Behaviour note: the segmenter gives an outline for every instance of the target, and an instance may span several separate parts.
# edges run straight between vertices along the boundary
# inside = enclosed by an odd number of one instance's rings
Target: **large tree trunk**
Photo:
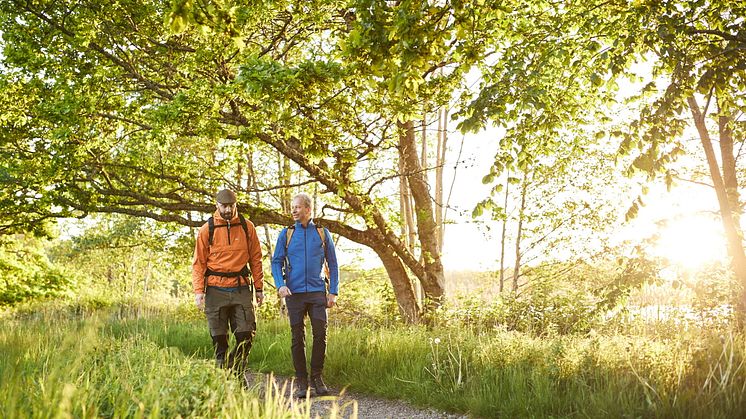
[[[421,308],[417,300],[413,286],[405,267],[396,254],[396,253],[385,247],[374,247],[373,250],[377,253],[383,264],[386,270],[393,288],[401,316],[407,323],[414,323],[418,322]]]
[[[400,203],[402,222],[401,237],[410,253],[415,255],[415,242],[417,237],[414,220],[412,199],[409,186],[405,176],[406,171],[404,167],[404,161],[400,157],[399,162]],[[415,298],[418,303],[424,300],[424,293],[420,281],[413,281],[412,285],[415,291]]]
[[[412,120],[399,124],[400,132],[399,153],[404,162],[407,179],[414,199],[418,230],[424,264],[424,275],[421,279],[426,296],[430,299],[432,304],[436,306],[440,304],[444,295],[444,273],[437,241],[437,232],[428,185],[417,155],[415,136]]]
[[[732,208],[727,188],[723,177],[731,177],[735,180],[735,165],[728,164],[728,170],[733,172],[723,176],[720,171],[710,136],[705,123],[705,116],[700,110],[695,98],[690,96],[688,102],[706,157],[711,177],[718,200],[722,221],[728,244],[728,252],[731,259],[731,266],[740,287],[740,294],[737,304],[739,322],[743,324],[746,313],[746,256],[743,245],[741,229],[737,222],[737,208]],[[728,141],[728,138],[721,138],[721,142]],[[732,138],[730,138],[731,143],[730,148],[732,157]],[[721,152],[724,150],[721,144]],[[727,144],[725,150],[729,150]]]
[[[733,134],[732,130],[733,116],[722,113],[722,109],[719,109],[718,123],[720,140],[719,142],[721,154],[723,181],[733,217],[735,226],[740,229],[740,206],[738,188],[738,182],[736,168],[736,161],[733,148]]]

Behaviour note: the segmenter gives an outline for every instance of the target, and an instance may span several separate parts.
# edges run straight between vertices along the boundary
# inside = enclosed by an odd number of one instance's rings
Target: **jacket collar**
[[[315,228],[315,225],[313,219],[310,219],[308,224],[306,228]],[[299,221],[295,221],[295,228],[303,228],[303,226],[301,222]]]
[[[213,217],[215,224],[225,224],[227,223],[225,219],[221,216],[218,210],[215,210],[214,214],[213,212]],[[236,224],[240,223],[240,220],[238,216],[238,211],[236,211],[236,214],[230,221],[231,224]]]

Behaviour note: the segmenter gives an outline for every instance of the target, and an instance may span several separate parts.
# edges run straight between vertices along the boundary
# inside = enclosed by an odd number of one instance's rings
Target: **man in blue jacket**
[[[317,396],[328,395],[329,391],[323,381],[322,374],[326,349],[327,317],[327,308],[332,308],[336,302],[339,284],[339,273],[333,240],[328,230],[314,224],[311,218],[312,202],[308,194],[300,193],[292,199],[292,216],[295,222],[293,226],[283,229],[279,235],[272,260],[272,273],[280,298],[286,298],[286,302],[292,334],[291,348],[296,380],[296,397],[306,397],[309,383],[305,352],[305,316],[308,315],[311,320],[313,339],[311,362],[311,383]],[[328,279],[324,274],[327,269],[324,265],[328,265]]]

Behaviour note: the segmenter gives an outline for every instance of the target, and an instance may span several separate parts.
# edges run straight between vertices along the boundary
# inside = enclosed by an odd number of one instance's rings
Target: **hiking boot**
[[[322,377],[320,375],[318,376],[312,377],[312,385],[314,389],[317,396],[324,396],[329,394],[329,390],[323,381]]]
[[[294,390],[295,390],[293,394],[295,398],[306,398],[308,391],[308,379],[304,377],[296,377],[294,384]]]

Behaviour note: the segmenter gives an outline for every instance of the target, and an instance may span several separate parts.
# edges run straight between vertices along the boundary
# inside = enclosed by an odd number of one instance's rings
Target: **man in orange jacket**
[[[213,216],[199,230],[195,248],[192,273],[192,280],[196,306],[205,311],[215,351],[216,362],[219,367],[230,367],[241,373],[246,369],[248,357],[256,329],[256,323],[252,298],[252,287],[256,292],[257,305],[261,305],[263,301],[263,275],[261,249],[254,225],[237,213],[236,196],[234,192],[224,189],[216,194],[217,208]],[[229,327],[235,337],[237,347],[228,355],[228,335]],[[253,277],[253,284],[249,282],[249,276]]]

